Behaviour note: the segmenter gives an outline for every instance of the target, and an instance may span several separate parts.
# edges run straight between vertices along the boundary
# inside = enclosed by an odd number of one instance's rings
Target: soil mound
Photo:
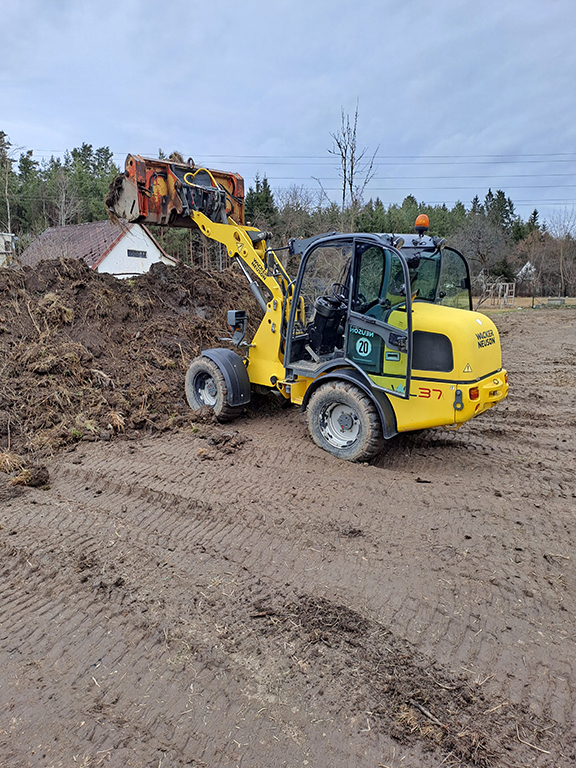
[[[0,453],[46,455],[71,442],[82,440],[110,439],[113,435],[146,429],[162,431],[184,425],[193,418],[184,394],[184,376],[190,361],[204,349],[223,345],[221,337],[230,335],[226,323],[226,309],[239,308],[247,309],[254,331],[261,312],[241,275],[233,268],[221,273],[212,273],[196,267],[153,265],[149,273],[130,280],[119,280],[110,275],[96,273],[80,261],[64,259],[47,261],[20,271],[0,268]]]

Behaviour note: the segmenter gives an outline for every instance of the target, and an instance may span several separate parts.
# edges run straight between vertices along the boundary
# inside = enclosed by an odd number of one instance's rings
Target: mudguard
[[[223,348],[215,348],[213,349],[203,350],[201,354],[214,362],[218,367],[222,373],[227,387],[228,397],[228,405],[235,406],[245,405],[250,402],[250,382],[246,368],[241,357],[231,350]]]
[[[374,402],[380,416],[384,438],[389,439],[398,434],[395,415],[391,405],[385,393],[373,388],[369,379],[358,370],[354,368],[340,368],[320,376],[308,388],[303,399],[301,410],[305,410],[312,394],[317,388],[328,381],[347,381],[353,384],[363,391]]]

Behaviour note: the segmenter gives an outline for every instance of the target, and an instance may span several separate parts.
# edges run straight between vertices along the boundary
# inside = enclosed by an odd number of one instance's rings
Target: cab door
[[[409,398],[411,351],[412,347],[410,283],[408,269],[404,260],[396,250],[373,242],[356,240],[354,250],[352,290],[346,336],[346,357],[357,367],[366,372],[375,385],[394,395],[404,398]]]

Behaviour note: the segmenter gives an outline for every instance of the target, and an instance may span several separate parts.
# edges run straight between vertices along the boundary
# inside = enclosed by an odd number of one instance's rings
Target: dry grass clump
[[[99,429],[98,425],[95,419],[90,418],[83,413],[78,413],[75,418],[75,428],[82,431],[87,433],[94,434],[98,433]]]
[[[118,411],[111,411],[108,416],[109,426],[116,432],[124,432],[125,426],[125,419],[122,413]]]
[[[74,311],[63,303],[62,299],[56,293],[50,292],[44,295],[38,303],[38,311],[45,319],[47,324],[58,327],[64,324],[71,324],[74,318]]]
[[[22,468],[25,462],[23,458],[14,452],[8,451],[0,452],[0,472],[7,473],[11,473]]]
[[[56,425],[55,427],[37,430],[27,438],[25,445],[26,450],[33,454],[40,453],[47,455],[52,455],[60,448],[73,440],[63,425]]]
[[[90,352],[80,343],[72,341],[50,342],[43,338],[41,342],[24,345],[20,358],[21,365],[31,372],[39,376],[49,374],[59,374],[65,376],[74,376],[78,378],[85,378],[90,374],[88,366],[93,358]]]

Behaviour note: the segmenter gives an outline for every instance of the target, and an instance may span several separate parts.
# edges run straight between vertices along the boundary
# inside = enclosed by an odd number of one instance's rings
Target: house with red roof
[[[123,221],[114,222],[106,220],[77,225],[71,225],[46,229],[21,255],[19,260],[23,266],[33,266],[42,260],[65,258],[82,259],[91,268],[100,273],[109,273],[121,278],[128,278],[148,271],[152,263],[162,262],[168,265],[174,265],[179,261],[165,252],[146,227]]]

